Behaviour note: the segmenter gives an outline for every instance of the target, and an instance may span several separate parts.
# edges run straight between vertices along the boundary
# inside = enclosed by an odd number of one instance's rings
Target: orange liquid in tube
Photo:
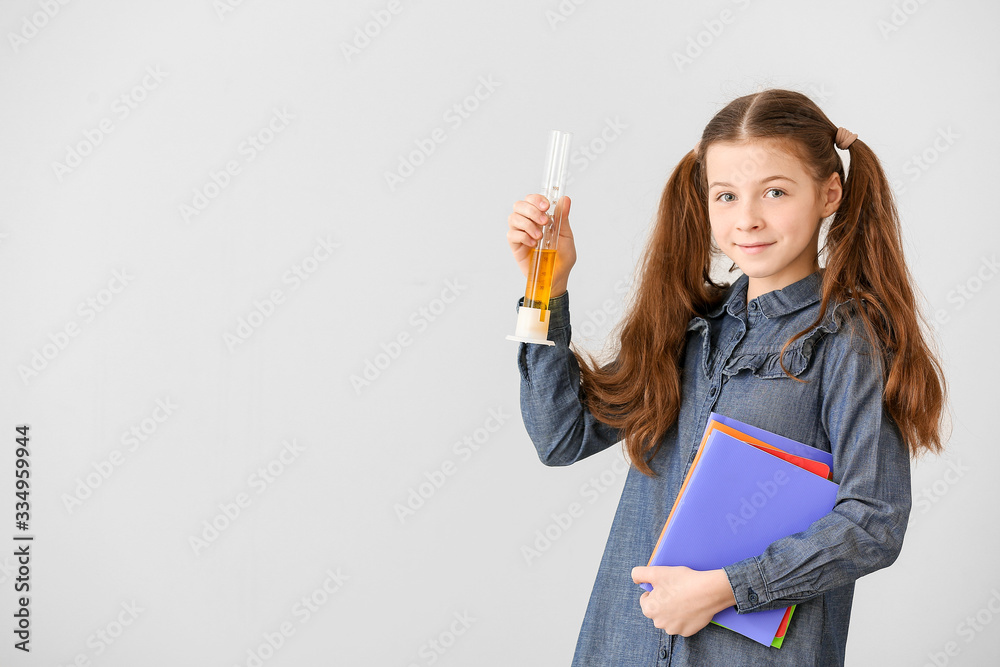
[[[548,309],[556,257],[556,250],[538,250],[537,248],[532,250],[527,284],[524,302],[524,306],[541,309]]]

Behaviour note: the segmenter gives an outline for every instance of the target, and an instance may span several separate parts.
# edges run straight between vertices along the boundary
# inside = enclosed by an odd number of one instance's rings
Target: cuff
[[[769,592],[758,561],[756,557],[752,557],[723,568],[727,575],[737,603],[736,608],[738,613],[742,613],[754,611],[770,602]]]
[[[563,329],[569,327],[570,323],[569,302],[568,290],[559,296],[551,298],[549,302],[549,308],[550,312],[549,319],[549,331],[556,329]],[[523,296],[518,300],[517,309],[523,306],[524,298]]]

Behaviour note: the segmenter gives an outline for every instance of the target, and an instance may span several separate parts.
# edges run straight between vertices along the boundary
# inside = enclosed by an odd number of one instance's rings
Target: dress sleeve
[[[833,510],[805,531],[774,542],[761,554],[725,567],[740,613],[784,607],[851,583],[863,576],[892,564],[900,552],[911,506],[909,455],[897,426],[884,409],[881,355],[862,337],[859,326],[851,341],[850,327],[841,334],[826,337],[833,343],[823,358],[820,419],[831,444],[833,459],[833,481],[840,485]]]
[[[578,362],[569,347],[571,336],[568,292],[550,300],[548,339],[555,342],[555,346],[519,343],[518,366],[520,377],[520,405],[523,422],[542,463],[549,466],[565,466],[600,452],[621,440],[620,432],[598,420],[583,405],[583,393]]]

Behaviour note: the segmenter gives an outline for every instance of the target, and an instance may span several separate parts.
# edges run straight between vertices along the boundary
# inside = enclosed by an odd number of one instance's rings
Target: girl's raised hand
[[[515,203],[508,219],[509,227],[507,234],[507,239],[515,259],[526,279],[530,268],[531,252],[541,237],[544,225],[548,224],[548,217],[545,212],[550,204],[546,198],[539,194],[529,194],[524,199]],[[568,196],[564,196],[557,202],[555,215],[562,216],[551,293],[551,297],[558,297],[567,291],[568,276],[576,260],[575,246],[569,220],[571,201]]]

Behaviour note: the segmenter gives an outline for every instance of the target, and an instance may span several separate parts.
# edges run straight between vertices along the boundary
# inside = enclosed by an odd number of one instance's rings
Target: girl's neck
[[[747,296],[747,304],[754,299],[769,292],[782,289],[801,280],[818,271],[822,271],[821,267],[817,265],[806,272],[800,271],[794,274],[782,276],[769,276],[765,278],[755,278],[751,277],[748,279]]]

